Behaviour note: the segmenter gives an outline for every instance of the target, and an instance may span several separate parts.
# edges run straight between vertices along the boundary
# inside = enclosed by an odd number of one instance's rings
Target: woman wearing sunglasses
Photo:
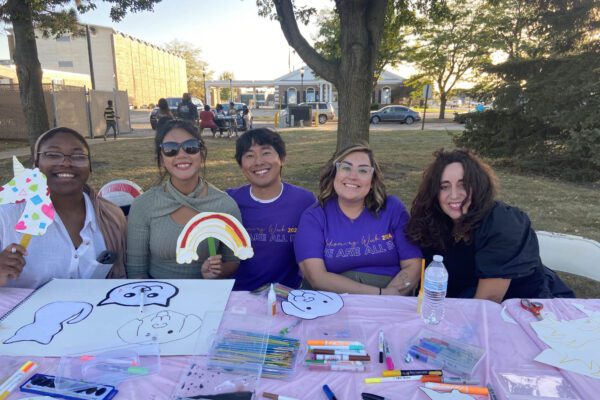
[[[34,165],[46,176],[48,188],[53,205],[54,221],[43,236],[33,237],[27,249],[18,244],[22,235],[14,229],[27,203],[0,205],[0,256],[0,286],[5,285],[13,287],[36,288],[53,278],[71,279],[86,278],[126,278],[125,269],[126,219],[119,207],[97,196],[87,184],[91,171],[90,148],[84,137],[75,130],[60,126],[43,133],[38,139],[34,148]]]
[[[176,259],[176,246],[178,237],[186,223],[199,212],[218,212],[230,214],[241,221],[240,211],[234,200],[204,179],[205,165],[207,150],[200,136],[198,129],[189,122],[181,120],[172,120],[164,124],[157,132],[155,139],[155,148],[161,183],[147,191],[136,199],[132,205],[128,218],[128,250],[127,270],[129,278],[192,279],[202,278],[207,279],[230,277],[237,269],[239,262],[230,249],[220,244],[216,256],[209,257],[207,241],[201,243],[197,250],[199,260],[190,264],[177,264]]]
[[[301,217],[294,243],[296,258],[304,275],[303,287],[311,286],[316,289],[342,293],[401,295],[410,294],[416,286],[419,278],[421,251],[408,241],[403,230],[408,220],[408,213],[399,199],[393,196],[387,196],[381,170],[374,158],[373,152],[365,145],[353,145],[335,153],[325,166],[320,181],[319,206],[308,208]]]

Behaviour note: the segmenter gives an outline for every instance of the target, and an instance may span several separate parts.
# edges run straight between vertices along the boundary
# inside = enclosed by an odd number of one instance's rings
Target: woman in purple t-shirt
[[[370,149],[363,145],[353,145],[335,153],[326,165],[321,175],[320,183],[319,206],[308,208],[301,217],[294,245],[296,258],[304,275],[303,286],[341,293],[406,295],[412,293],[419,279],[421,253],[418,247],[409,242],[404,233],[404,228],[408,221],[408,213],[399,199],[393,196],[387,196],[380,169]]]

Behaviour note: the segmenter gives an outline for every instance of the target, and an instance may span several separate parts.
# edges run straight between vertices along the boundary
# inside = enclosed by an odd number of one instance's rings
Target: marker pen
[[[440,383],[426,382],[425,387],[435,390],[450,392],[454,390],[457,390],[463,393],[469,394],[482,395],[488,395],[489,391],[487,387],[472,386],[466,385],[460,385],[448,384]]]
[[[274,400],[300,400],[298,399],[286,396],[279,395],[267,392],[263,392],[263,397],[268,398]]]
[[[313,349],[309,351],[314,354],[318,354],[339,355],[348,355],[365,356],[369,354],[364,350],[341,350],[319,349]]]
[[[365,383],[369,384],[376,383],[399,382],[408,381],[420,381],[423,376],[424,375],[415,375],[411,376],[407,376],[385,377],[378,377],[366,378],[364,379]]]
[[[385,370],[381,372],[383,377],[403,376],[420,375],[431,375],[442,376],[443,373],[442,370]]]
[[[337,400],[337,398],[329,387],[328,385],[323,385],[323,387],[322,388],[329,400]]]
[[[364,347],[363,343],[356,341],[339,341],[317,340],[308,340],[306,345],[313,346],[351,346],[351,345]]]
[[[335,346],[327,346],[329,345],[317,346],[309,345],[308,348],[310,350],[364,350],[364,345],[360,344],[361,345],[357,345]]]
[[[496,400],[498,399],[495,392],[493,388],[489,383],[487,386],[489,393],[490,400]]]
[[[391,352],[389,347],[389,343],[388,342],[384,340],[384,349],[386,360],[386,365],[388,370],[394,370],[394,364],[391,356]]]
[[[364,391],[361,395],[363,400],[391,400],[389,398],[373,394],[369,393],[364,393]]]
[[[379,333],[378,347],[379,353],[379,362],[380,364],[383,363],[384,355],[384,335],[383,330],[380,330]]]
[[[319,354],[315,354],[314,357],[315,360],[322,360],[345,361],[370,361],[370,357],[367,355],[337,355]]]

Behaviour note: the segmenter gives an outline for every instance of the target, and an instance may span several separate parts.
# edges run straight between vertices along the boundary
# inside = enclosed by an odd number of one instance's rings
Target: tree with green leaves
[[[222,102],[226,102],[233,101],[233,94],[229,87],[220,90],[220,101]],[[227,81],[234,80],[234,73],[229,71],[224,71],[226,72],[221,73],[219,77],[219,80]]]
[[[375,68],[373,76],[373,86],[375,86],[384,69],[389,66],[394,67],[404,61],[408,61],[405,52],[407,44],[407,37],[410,33],[411,28],[418,22],[414,10],[405,8],[396,8],[394,2],[389,2],[385,16],[383,33],[381,42],[375,64]],[[320,13],[317,18],[318,32],[315,38],[314,47],[319,53],[328,60],[339,62],[341,58],[340,37],[340,28],[339,19],[336,13],[332,10],[327,10]]]
[[[486,72],[495,79],[493,89],[495,109],[473,115],[465,130],[456,140],[459,145],[472,147],[485,156],[509,159],[520,168],[575,180],[597,181],[600,177],[600,84],[600,16],[596,0],[529,0],[520,15],[527,23],[512,20],[513,25],[502,23],[491,27],[497,32],[521,31],[526,41],[515,44],[509,35],[497,35],[498,44],[510,55],[505,62],[487,67]],[[512,15],[516,0],[494,0],[494,13]]]
[[[201,50],[188,42],[182,41],[176,39],[165,44],[164,47],[168,50],[178,55],[184,59],[186,64],[187,80],[188,92],[194,96],[203,99],[205,94],[204,81],[212,79],[212,72],[208,70],[208,63],[204,61],[200,58]]]
[[[484,0],[448,0],[446,4],[447,9],[445,13],[435,18],[424,17],[416,32],[417,39],[414,45],[409,49],[410,58],[419,70],[419,75],[434,82],[439,94],[440,104],[439,118],[443,119],[445,115],[445,107],[450,94],[460,80],[477,71],[491,62],[490,58],[493,48],[490,42],[491,32],[483,19],[485,4]]]
[[[82,0],[78,1],[66,0],[0,0],[0,17],[3,21],[11,23],[15,41],[14,58],[19,85],[22,108],[26,118],[29,142],[32,149],[37,137],[49,128],[48,116],[44,99],[42,81],[42,71],[37,52],[35,29],[39,29],[46,35],[58,35],[68,32],[76,32],[81,29],[77,22],[77,12],[84,12],[95,8],[94,0]],[[129,12],[152,10],[154,5],[162,0],[102,0],[112,4],[110,15],[114,21],[119,21]],[[77,11],[71,6],[76,2]]]
[[[328,59],[309,43],[299,30],[298,22],[306,24],[311,16],[315,16],[316,10],[310,7],[295,7],[293,0],[257,0],[260,15],[277,19],[289,44],[309,67],[318,75],[331,83],[337,88],[339,116],[337,139],[337,147],[341,148],[353,143],[369,141],[369,114],[372,90],[379,52],[384,34],[386,15],[391,7],[398,12],[417,9],[425,13],[435,13],[441,0],[336,0],[334,11],[339,22],[339,58]]]

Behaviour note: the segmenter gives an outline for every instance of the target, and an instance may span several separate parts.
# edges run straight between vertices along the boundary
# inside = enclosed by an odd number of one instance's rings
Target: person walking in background
[[[116,140],[117,134],[117,119],[119,118],[116,114],[115,110],[113,106],[113,101],[108,99],[107,106],[104,112],[104,117],[106,124],[106,129],[104,133],[104,141],[106,141],[107,134],[112,127],[113,130],[114,140]]]
[[[190,122],[194,125],[197,126],[198,115],[198,111],[196,105],[191,101],[191,97],[189,93],[183,93],[182,97],[182,101],[178,104],[177,111],[178,117],[182,119]]]
[[[157,121],[156,129],[158,130],[165,123],[170,120],[174,119],[173,113],[171,111],[168,103],[165,98],[160,98],[158,102],[158,111],[156,115]]]

